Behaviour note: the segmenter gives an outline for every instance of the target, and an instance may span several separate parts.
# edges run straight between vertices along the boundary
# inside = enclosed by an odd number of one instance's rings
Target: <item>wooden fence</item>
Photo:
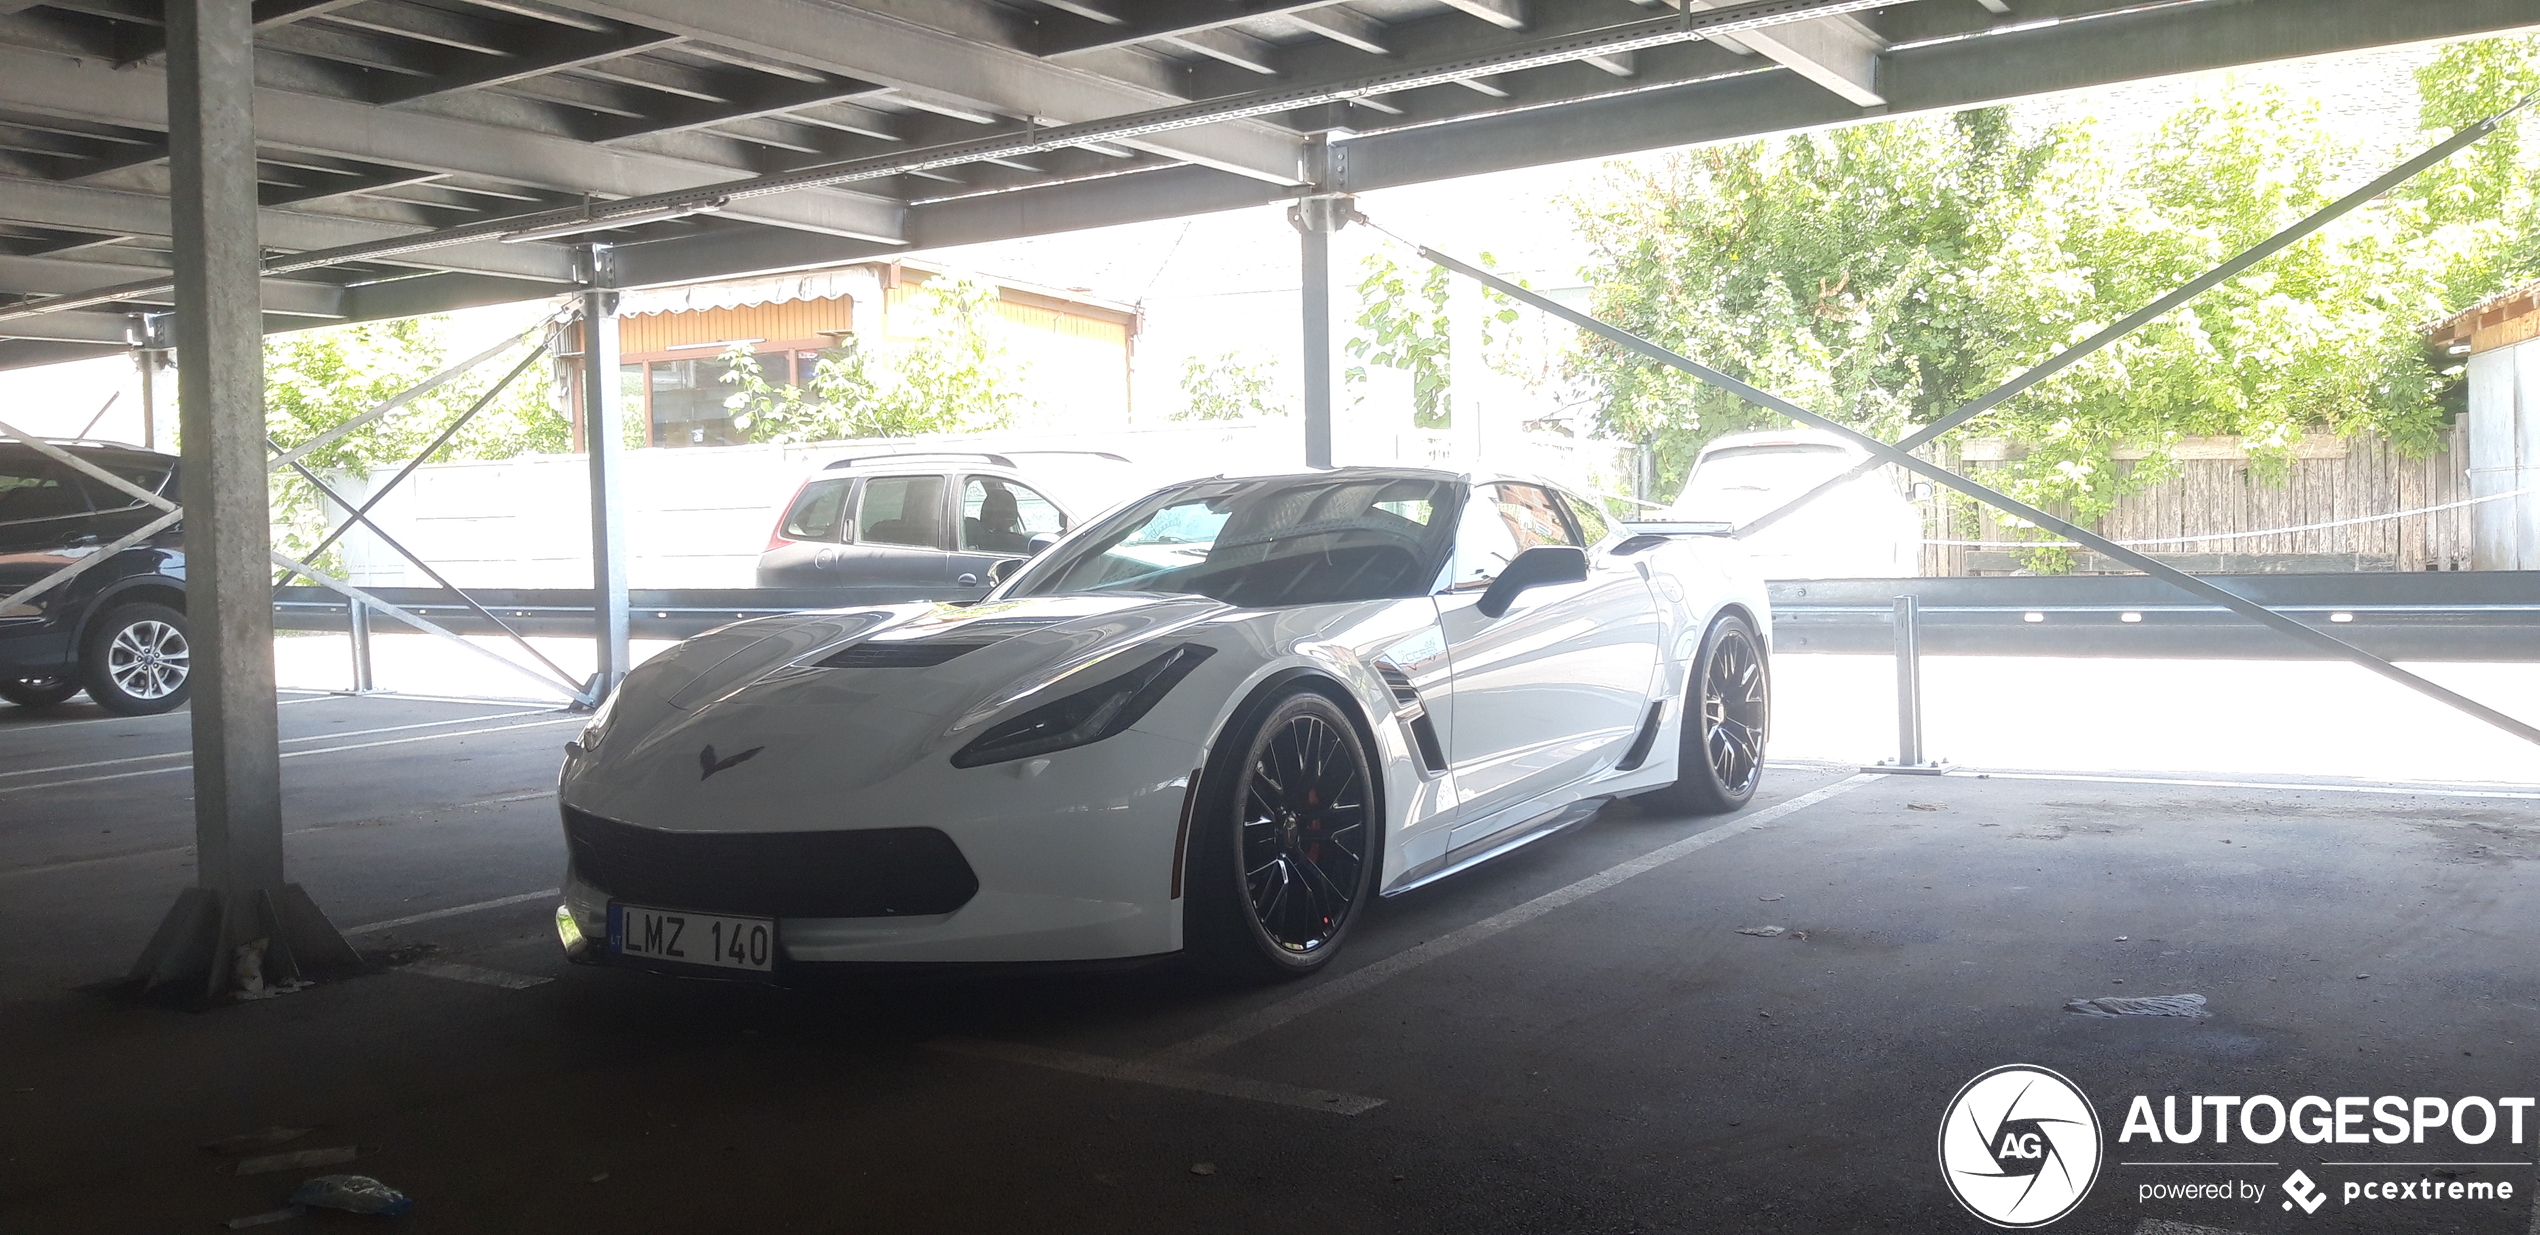
[[[2123,542],[2301,527],[2442,505],[2468,498],[2466,418],[2460,418],[2436,450],[2413,459],[2377,436],[2305,438],[2286,471],[2273,480],[2254,467],[2237,438],[2189,439],[2178,446],[2169,478],[2123,499],[2093,530]],[[2459,508],[2304,531],[2203,541],[2131,546],[2171,565],[2195,573],[2460,570],[2471,567],[2471,508]],[[1945,491],[1922,502],[1928,539],[2003,542],[2017,539],[1989,510]],[[1926,544],[1922,555],[1925,575],[1976,575],[2020,572],[2023,555],[2008,547]],[[1980,480],[2013,455],[2007,442],[1978,440],[1947,448],[1936,459]],[[2075,551],[2074,573],[2129,573],[2126,568],[2094,552]],[[1966,536],[1970,509],[1976,510],[1976,536]]]

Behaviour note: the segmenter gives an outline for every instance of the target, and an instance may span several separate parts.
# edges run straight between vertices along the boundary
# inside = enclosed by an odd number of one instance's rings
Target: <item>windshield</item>
[[[1121,592],[1203,595],[1240,607],[1260,608],[1418,596],[1430,591],[1449,549],[1464,486],[1446,478],[1341,475],[1242,481],[1207,481],[1169,489],[1128,506],[1020,575],[1008,596]]]

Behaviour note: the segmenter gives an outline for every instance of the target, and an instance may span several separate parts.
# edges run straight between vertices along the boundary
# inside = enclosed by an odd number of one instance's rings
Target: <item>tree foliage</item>
[[[810,382],[800,385],[771,384],[745,345],[723,355],[735,391],[726,401],[735,423],[756,441],[797,442],[999,429],[1010,426],[1027,404],[1021,367],[1006,352],[995,284],[970,277],[944,276],[931,279],[894,309],[903,316],[892,339],[857,338],[819,359]]]
[[[451,363],[446,317],[426,317],[336,326],[273,336],[264,343],[266,435],[285,450],[309,441],[415,386]],[[303,462],[358,503],[361,484],[345,485],[374,469],[410,461],[496,385],[528,351],[522,349],[488,362],[389,414],[310,453]],[[431,456],[431,461],[501,458],[571,450],[571,425],[558,406],[549,363],[535,359]],[[271,509],[276,548],[301,558],[331,527],[324,498],[311,483],[287,467],[272,476]],[[340,572],[341,553],[331,548],[319,567]]]
[[[1708,148],[1613,172],[1601,191],[1573,203],[1597,257],[1590,274],[1599,315],[1854,427],[1891,439],[1941,416],[2325,205],[2399,153],[2357,149],[2313,108],[2271,87],[2236,85],[2209,92],[2150,132],[2132,133],[2085,119],[2038,126],[1998,108]],[[2105,513],[2120,494],[2163,475],[2164,452],[2186,435],[2242,436],[2265,469],[2285,462],[2304,433],[2375,431],[2420,451],[2436,441],[2449,374],[2424,352],[2421,325],[2540,271],[2530,150],[2505,132],[1965,426],[1965,435],[2008,438],[2026,450],[2002,475],[2014,495],[2088,520]],[[1600,430],[1658,447],[1663,484],[1674,485],[1703,441],[1781,418],[1600,342],[1588,343],[1575,365],[1601,389]],[[2455,45],[2419,75],[2427,143],[2540,85],[2540,43],[2522,38]],[[2143,466],[2117,467],[2119,447],[2151,451]]]
[[[1361,362],[1344,370],[1344,381],[1360,385],[1368,381],[1368,365],[1406,370],[1411,378],[1413,424],[1422,429],[1446,429],[1452,424],[1452,344],[1449,313],[1451,275],[1445,268],[1424,262],[1417,284],[1401,264],[1382,252],[1367,255],[1356,291],[1362,308],[1344,350]],[[1493,330],[1517,321],[1518,314],[1504,297],[1488,292],[1490,308],[1483,321],[1481,339],[1486,355],[1501,341]],[[1487,252],[1480,259],[1486,267],[1495,264]]]
[[[1169,417],[1177,421],[1207,421],[1290,415],[1293,409],[1277,392],[1275,356],[1229,351],[1213,358],[1187,357],[1179,383],[1185,404]]]

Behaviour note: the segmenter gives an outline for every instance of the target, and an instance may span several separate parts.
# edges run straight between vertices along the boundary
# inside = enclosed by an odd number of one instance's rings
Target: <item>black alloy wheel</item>
[[[1687,715],[1681,735],[1677,784],[1645,796],[1660,806],[1700,814],[1728,813],[1746,806],[1760,782],[1770,723],[1770,673],[1762,649],[1748,621],[1731,614],[1717,620],[1705,640],[1691,677],[1689,694],[1698,702],[1700,711]]]
[[[68,676],[0,678],[0,698],[22,707],[35,708],[49,707],[66,701],[82,688],[79,680]]]
[[[91,630],[81,662],[90,699],[109,710],[124,715],[143,715],[167,712],[183,704],[190,695],[190,645],[185,614],[156,603],[135,603],[111,609]]]
[[[1332,699],[1311,690],[1299,690],[1272,701],[1249,731],[1234,737],[1203,790],[1202,808],[1216,825],[1202,829],[1193,852],[1194,895],[1189,917],[1193,950],[1218,968],[1253,978],[1294,978],[1320,969],[1339,948],[1373,887],[1380,822],[1368,756],[1352,720]]]

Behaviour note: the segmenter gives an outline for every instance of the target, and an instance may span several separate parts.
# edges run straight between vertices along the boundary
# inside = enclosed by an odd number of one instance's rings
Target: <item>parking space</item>
[[[509,706],[303,696],[284,708],[292,874],[380,963],[380,972],[205,1016],[133,1008],[79,988],[116,976],[190,872],[185,777],[93,778],[183,761],[184,717],[26,728],[0,767],[0,925],[17,944],[1,987],[1,1230],[183,1230],[273,1208],[298,1174],[229,1176],[200,1143],[277,1125],[314,1130],[284,1148],[356,1146],[359,1166],[418,1197],[409,1230],[804,1230],[1702,1230],[1734,1211],[1743,1229],[1959,1229],[1967,1224],[1930,1165],[1938,1114],[1966,1078],[2005,1062],[2055,1066],[2099,1099],[2112,1161],[2070,1230],[2131,1231],[2148,1217],[2239,1230],[2525,1230],[2530,1197],[2484,1209],[2329,1206],[2313,1217],[2221,1202],[2138,1204],[2136,1185],[2189,1177],[2113,1140],[2121,1094],[2512,1093],[2527,1087],[2540,978],[2531,972],[2530,862],[2540,855],[2540,792],[2189,778],[1863,777],[1837,765],[1775,765],[1755,806],[1728,818],[1665,817],[1616,804],[1583,828],[1379,906],[1333,973],[1291,987],[1231,988],[1170,969],[1107,976],[1027,975],[786,989],[662,979],[564,964],[549,926],[562,854],[547,786],[572,718]],[[2398,1161],[2405,1147],[2283,1144],[2240,1175],[2271,1184],[2299,1165],[2334,1191],[2346,1160]],[[2209,1018],[2079,1016],[2069,999],[2190,993],[2207,998]],[[2531,1181],[2528,1166],[2452,1168],[2460,1179]]]

